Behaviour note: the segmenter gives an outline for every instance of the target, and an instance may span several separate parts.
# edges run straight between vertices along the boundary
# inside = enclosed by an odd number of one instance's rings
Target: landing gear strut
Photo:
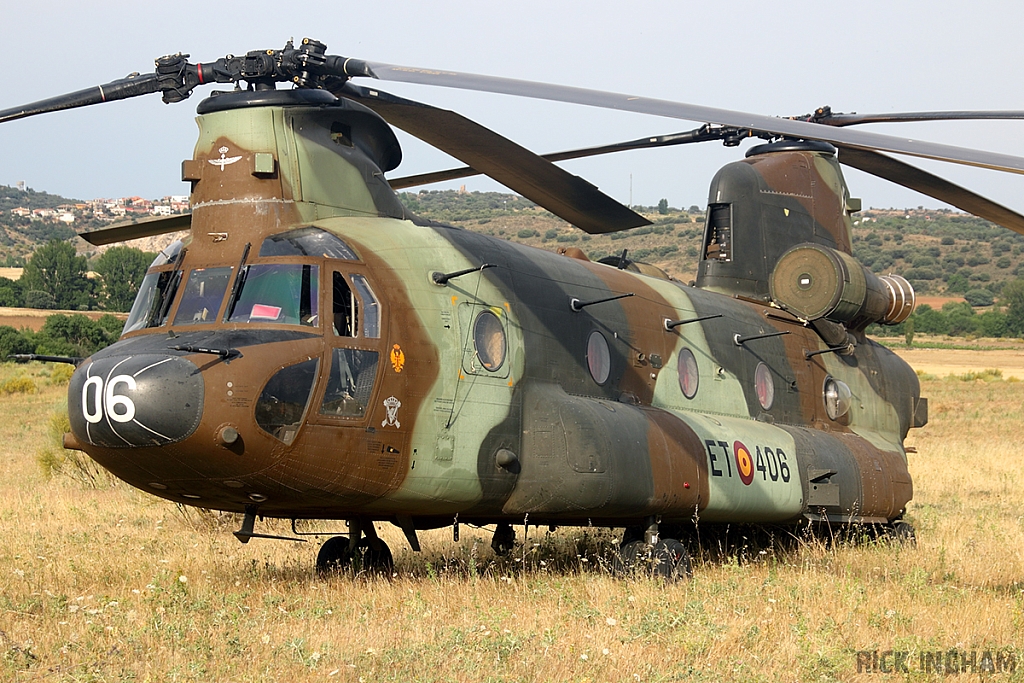
[[[317,556],[316,565],[317,572],[322,576],[349,571],[357,575],[363,573],[383,575],[390,575],[394,567],[393,557],[389,547],[377,536],[373,523],[366,520],[354,520],[350,522],[351,536],[336,536],[329,539],[323,544]]]
[[[505,523],[498,524],[491,541],[491,547],[497,556],[506,556],[512,551],[515,541],[515,532],[511,524]]]

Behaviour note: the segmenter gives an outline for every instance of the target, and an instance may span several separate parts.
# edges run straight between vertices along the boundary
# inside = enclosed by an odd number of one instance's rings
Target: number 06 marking
[[[137,385],[135,379],[129,375],[119,375],[112,378],[107,384],[104,391],[102,378],[96,376],[88,378],[82,387],[82,407],[83,417],[90,423],[94,424],[101,421],[105,412],[108,419],[121,423],[125,423],[134,420],[136,409],[134,403],[128,396],[114,393],[118,385],[124,384],[129,391],[134,391]],[[122,408],[122,412],[118,412],[117,407]],[[89,407],[91,398],[92,409]]]
[[[95,376],[88,378],[84,384],[82,390],[82,409],[83,415],[88,422],[94,424],[99,422],[102,418],[102,402],[101,398],[102,386],[102,378]],[[92,394],[93,403],[95,411],[90,411],[89,403],[90,393]]]

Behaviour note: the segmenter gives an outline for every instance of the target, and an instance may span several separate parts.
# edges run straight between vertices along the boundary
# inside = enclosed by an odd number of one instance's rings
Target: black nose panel
[[[75,372],[70,382],[68,408],[72,432],[81,440],[93,445],[113,448],[160,445],[176,442],[186,438],[194,432],[201,420],[203,408],[204,384],[201,373],[194,364],[184,358],[157,354],[106,357],[84,363]]]

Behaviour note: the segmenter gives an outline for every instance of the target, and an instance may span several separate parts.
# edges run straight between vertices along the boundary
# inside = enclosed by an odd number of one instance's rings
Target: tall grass
[[[907,515],[919,531],[917,547],[872,543],[827,544],[809,539],[752,544],[705,540],[689,582],[667,585],[655,580],[614,578],[605,565],[615,537],[599,529],[531,530],[508,559],[492,555],[488,531],[462,528],[461,542],[453,543],[450,529],[421,534],[424,553],[411,553],[398,529],[377,525],[396,555],[396,577],[319,580],[312,567],[318,545],[255,540],[242,546],[229,534],[235,520],[177,508],[126,486],[90,488],[67,476],[44,477],[32,454],[47,440],[49,411],[61,400],[63,389],[39,380],[39,392],[0,397],[6,416],[0,429],[0,680],[91,681],[491,681],[846,680],[856,678],[856,651],[1020,648],[1024,621],[1024,519],[1018,438],[1024,413],[1024,383],[923,381],[924,394],[931,398],[931,423],[909,438],[916,495]],[[1020,680],[1024,665],[993,680]],[[330,531],[344,524],[325,523],[310,527]],[[287,532],[287,525],[267,524],[265,529]]]

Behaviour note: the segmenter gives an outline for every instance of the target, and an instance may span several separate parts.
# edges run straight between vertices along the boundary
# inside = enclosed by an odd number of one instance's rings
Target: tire
[[[654,563],[652,569],[653,574],[669,581],[684,580],[690,576],[692,571],[689,553],[680,541],[670,538],[660,540],[653,550]]]
[[[629,527],[624,527],[623,534],[620,544],[620,549],[635,541],[642,541],[644,538],[644,527],[640,526],[633,526]]]
[[[912,547],[916,546],[916,535],[914,527],[910,523],[901,520],[893,523],[888,535],[892,542],[898,544]]]
[[[613,573],[624,576],[637,575],[656,577],[671,582],[688,578],[691,573],[690,557],[684,546],[677,539],[661,539],[653,548],[642,540],[632,540],[623,545],[613,561]]]
[[[317,572],[322,576],[350,571],[356,574],[364,573],[390,576],[393,570],[394,563],[391,551],[382,540],[378,540],[379,548],[375,550],[367,537],[360,540],[354,553],[349,551],[349,539],[345,536],[336,536],[327,540],[320,549],[316,563]]]
[[[349,540],[347,536],[335,536],[326,540],[319,550],[316,561],[316,570],[319,575],[324,576],[334,573],[339,573],[347,570],[351,564],[351,557],[348,550]]]

